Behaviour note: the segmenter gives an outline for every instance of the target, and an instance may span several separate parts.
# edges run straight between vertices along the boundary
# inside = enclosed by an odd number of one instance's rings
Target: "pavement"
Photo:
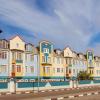
[[[71,99],[75,99],[73,100],[77,99],[76,100],[80,98],[78,97],[83,97],[96,95],[100,95],[100,90],[99,92],[93,91],[91,92],[90,92],[78,94],[71,95],[67,96],[63,96],[63,95],[59,97],[52,97],[44,100],[61,100],[64,99],[62,100]],[[100,100],[99,97],[98,99]],[[94,98],[94,100],[95,100],[95,99]]]
[[[15,93],[7,92],[0,92],[0,96],[5,95],[19,94],[25,94],[36,93],[40,93],[47,92],[45,93],[50,92],[59,91],[63,91],[68,90],[68,91],[72,90],[85,89],[96,88],[100,87],[100,86],[86,86],[84,87],[71,88],[67,88],[55,89],[51,89],[43,90],[35,91],[37,90],[33,91],[34,90],[28,91],[16,91]]]
[[[79,97],[77,98],[78,97],[74,98],[66,99],[66,98],[62,100],[100,100],[100,94],[94,94],[96,95],[86,96]]]
[[[6,94],[2,94],[0,97],[0,100],[59,100],[63,99],[65,100],[70,99],[87,96],[100,94],[100,93],[99,89],[100,91],[100,86],[92,86],[88,87],[75,88],[69,89],[71,88],[67,89],[69,88],[64,89],[60,89],[50,90],[42,91],[44,90],[37,92],[37,91],[29,93],[31,92],[27,91],[25,92],[27,93],[21,92],[23,93],[19,92],[18,94],[18,92],[15,94],[8,94],[10,93]]]

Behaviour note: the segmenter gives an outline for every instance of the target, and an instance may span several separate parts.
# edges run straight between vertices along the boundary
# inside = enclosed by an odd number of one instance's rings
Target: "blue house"
[[[9,65],[9,42],[7,40],[3,39],[1,40],[0,41],[0,79],[3,78],[8,78],[9,74],[8,72],[10,71],[8,71],[9,67],[8,69]]]
[[[38,58],[38,54],[36,52],[36,48],[33,46],[35,45],[33,45],[29,43],[30,44],[26,44],[25,49],[25,73],[24,71],[25,75],[25,78],[29,78],[33,79],[37,78],[38,64],[39,63]]]

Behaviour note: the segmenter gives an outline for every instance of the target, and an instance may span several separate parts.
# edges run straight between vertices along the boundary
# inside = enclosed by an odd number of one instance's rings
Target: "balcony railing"
[[[12,60],[12,63],[15,63],[13,64],[18,63],[23,63],[23,60]]]
[[[42,65],[52,65],[52,63],[50,62],[42,62]]]
[[[23,60],[16,60],[16,63],[23,63]]]
[[[43,76],[47,76],[45,77],[50,76],[52,75],[49,73],[44,72],[43,75]]]
[[[94,67],[95,66],[90,66],[87,68],[93,69]]]
[[[72,67],[72,64],[69,64],[69,67]]]

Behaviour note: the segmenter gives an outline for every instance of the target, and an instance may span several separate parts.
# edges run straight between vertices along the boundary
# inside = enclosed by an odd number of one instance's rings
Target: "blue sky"
[[[1,33],[0,38],[5,38],[9,39],[11,37],[17,34],[21,35],[26,42],[30,42],[36,45],[37,45],[39,41],[44,40],[48,40],[54,43],[55,47],[56,48],[60,48],[62,49],[69,45],[72,49],[78,52],[84,52],[88,49],[93,49],[96,55],[100,55],[100,51],[99,53],[100,47],[100,38],[99,40],[100,34],[100,0],[8,0],[0,0],[0,29],[2,29],[4,34],[2,34]]]

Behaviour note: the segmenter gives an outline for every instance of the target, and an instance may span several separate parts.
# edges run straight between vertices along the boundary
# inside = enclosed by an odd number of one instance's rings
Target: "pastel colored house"
[[[9,44],[10,48],[9,46],[10,52],[10,56],[9,60],[11,61],[9,61],[10,65],[9,67],[10,73],[10,77],[23,77],[25,68],[25,42],[18,36],[16,36],[11,39],[10,40]]]
[[[10,58],[9,51],[9,42],[7,40],[3,39],[1,39],[0,42],[0,78],[8,78],[9,76],[9,56]]]
[[[87,53],[87,68],[88,66],[87,70],[88,72],[91,76],[92,78],[94,75],[94,55],[92,50],[87,50],[86,55]]]
[[[66,65],[65,58],[63,56],[63,52],[61,50],[57,49],[55,51],[54,49],[53,58],[52,71],[52,78],[63,79],[65,79],[66,75]]]
[[[73,79],[74,77],[76,79],[78,75],[79,72],[80,74],[80,71],[87,71],[87,63],[86,56],[84,54],[80,53],[79,54],[74,51],[73,51],[68,47],[64,49],[64,56],[66,59],[67,68],[66,69],[66,77],[69,77]]]
[[[100,57],[96,56],[94,58],[94,80],[96,78],[100,79]]]
[[[66,77],[69,78],[67,77],[72,77],[73,75],[72,70],[72,66],[73,54],[73,50],[72,52],[71,48],[67,47],[63,50],[63,54],[66,61]]]
[[[38,59],[38,55],[36,51],[36,48],[33,46],[35,45],[33,45],[29,43],[25,45],[25,73],[24,71],[25,75],[24,77],[29,78],[37,78],[38,65],[39,61]]]
[[[40,72],[39,70],[40,74],[40,77],[43,78],[50,78],[52,75],[52,64],[53,58],[52,60],[53,56],[53,44],[51,42],[47,41],[41,41],[39,45],[39,56],[40,60],[39,58],[40,64],[39,63],[40,68]]]
[[[83,71],[85,71],[83,72],[87,71],[87,63],[86,56],[84,54],[80,53],[76,54],[73,58],[73,77],[77,77],[80,72]]]

